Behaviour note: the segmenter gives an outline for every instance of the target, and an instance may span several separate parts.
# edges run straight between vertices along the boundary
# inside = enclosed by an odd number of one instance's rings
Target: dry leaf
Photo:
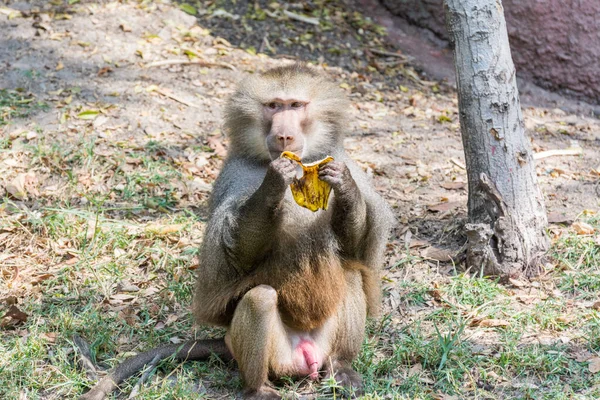
[[[227,152],[221,141],[219,137],[213,136],[209,136],[207,139],[210,148],[214,150],[215,154],[220,157],[225,157],[227,153]]]
[[[574,354],[574,357],[575,361],[580,362],[585,362],[593,358],[593,354],[590,352],[586,350],[582,350]]]
[[[136,296],[122,293],[116,293],[118,294],[113,294],[110,298],[112,299],[110,300],[115,300],[118,302],[128,301],[136,298]]]
[[[295,178],[290,186],[294,198],[297,204],[314,212],[320,209],[326,210],[328,205],[328,201],[331,190],[331,186],[327,183],[319,179],[319,168],[323,165],[333,161],[333,157],[329,156],[322,160],[309,164],[302,164],[301,159],[294,153],[288,151],[281,153],[281,157],[289,159],[298,163],[303,168],[303,176],[300,178]]]
[[[440,186],[448,190],[457,190],[462,189],[466,187],[466,183],[464,182],[445,182],[441,184],[440,185]]]
[[[43,273],[41,274],[35,275],[32,279],[31,284],[34,285],[51,278],[55,276],[54,275],[50,273]]]
[[[118,312],[118,317],[123,319],[130,326],[135,326],[137,322],[138,318],[137,316],[134,308],[130,306],[129,306]]]
[[[48,332],[46,333],[42,333],[41,332],[40,337],[51,343],[55,343],[56,342],[57,334],[54,332]]]
[[[418,363],[414,365],[409,369],[408,374],[409,377],[419,373],[422,372],[423,368],[421,363]]]
[[[420,248],[425,247],[430,245],[430,242],[426,240],[416,239],[412,239],[411,238],[409,247],[412,248]],[[410,231],[411,230],[407,231],[410,232]]]
[[[584,222],[580,221],[576,221],[576,222],[572,224],[572,226],[575,231],[578,235],[589,235],[594,233],[595,229],[590,225]]]
[[[591,359],[590,358],[588,368],[591,373],[596,373],[600,371],[600,357],[595,357]]]
[[[12,327],[20,324],[26,322],[28,318],[28,314],[23,312],[15,305],[11,305],[8,310],[0,320],[0,328]]]
[[[422,257],[442,262],[450,262],[454,259],[456,255],[456,251],[448,249],[444,249],[437,247],[433,246],[429,246],[420,253]]]
[[[22,173],[16,176],[11,182],[6,185],[6,190],[11,196],[17,200],[27,200],[28,196],[26,195],[29,193],[36,195],[38,194],[35,188],[37,184],[37,180],[36,176],[32,173]]]
[[[516,299],[522,303],[528,305],[541,301],[540,297],[535,295],[530,295],[522,294],[524,295],[520,295],[516,296]]]
[[[132,28],[128,25],[125,23],[121,23],[119,26],[123,32],[131,32],[132,30]]]
[[[483,319],[479,320],[474,320],[471,325],[473,326],[486,327],[503,327],[510,326],[510,322],[505,320],[499,319]]]
[[[104,67],[100,69],[97,74],[98,77],[101,77],[113,71],[112,68],[108,67]]]
[[[432,205],[428,205],[427,208],[429,211],[436,212],[445,212],[459,207],[463,205],[465,203],[457,201],[456,201],[454,202],[443,202],[438,204]]]
[[[153,234],[158,235],[165,235],[172,234],[178,232],[186,226],[186,224],[174,224],[168,225],[153,224],[146,226],[146,231]]]
[[[514,286],[520,288],[529,286],[529,283],[527,282],[521,281],[513,278],[509,278],[509,282]]]
[[[557,318],[557,322],[563,323],[564,324],[568,324],[576,320],[578,318],[574,315],[569,315],[565,314]]]

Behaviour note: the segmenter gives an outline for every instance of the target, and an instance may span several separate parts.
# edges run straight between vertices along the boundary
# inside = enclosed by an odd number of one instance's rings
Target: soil
[[[311,41],[312,47],[302,43],[286,45],[285,26],[294,26],[293,36],[305,35],[311,25],[293,21],[275,25],[270,18],[248,21],[250,32],[240,24],[231,24],[229,19],[205,14],[197,19],[169,5],[156,4],[151,12],[127,3],[102,5],[86,3],[77,8],[65,9],[42,2],[4,1],[6,7],[24,12],[25,18],[1,18],[0,23],[5,35],[0,46],[1,88],[21,88],[52,107],[2,128],[5,134],[14,135],[39,127],[45,135],[70,137],[82,128],[102,141],[128,141],[142,145],[150,139],[168,140],[170,146],[184,148],[189,145],[206,143],[207,137],[220,128],[223,102],[242,75],[290,61],[278,57],[303,59],[323,63],[332,78],[347,82],[356,117],[349,127],[346,146],[353,157],[375,172],[375,183],[396,209],[402,231],[410,227],[429,240],[440,224],[451,224],[465,217],[466,189],[457,183],[466,181],[457,114],[457,105],[454,90],[443,82],[428,81],[408,65],[398,69],[368,68],[375,63],[393,62],[395,58],[368,58],[364,55],[372,46],[380,44],[393,51],[383,37],[374,41],[350,40],[357,27],[348,23]],[[600,126],[598,120],[554,108],[529,106],[524,109],[525,123],[536,151],[581,146],[584,155],[547,158],[538,162],[539,181],[546,196],[548,213],[565,212],[576,215],[583,210],[598,207],[596,170],[599,166]],[[225,68],[172,65],[167,67],[145,68],[151,61],[184,58],[168,51],[179,39],[175,31],[195,27],[197,38],[193,45],[205,58],[236,65],[236,72]],[[64,125],[57,116],[57,108],[67,96],[72,96],[71,109],[93,104],[107,110],[101,123],[70,120]],[[263,37],[268,37],[275,57],[256,56],[236,46],[258,46]],[[227,11],[236,16],[249,12],[249,3],[239,1]],[[446,211],[432,212],[428,207],[447,202]],[[349,48],[342,56],[320,49]],[[173,95],[169,98],[151,90],[154,85]],[[207,35],[203,28],[209,28],[215,36]],[[420,41],[417,33],[409,40]],[[60,18],[63,11],[70,18]],[[453,183],[451,190],[443,187]]]

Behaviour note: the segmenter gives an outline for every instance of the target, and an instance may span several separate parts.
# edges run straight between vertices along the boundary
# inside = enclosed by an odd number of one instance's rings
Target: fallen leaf
[[[519,295],[515,297],[518,301],[524,304],[529,305],[541,301],[540,297],[535,295]]]
[[[54,277],[54,275],[50,273],[43,273],[34,276],[31,282],[32,285],[38,284],[43,281],[47,280],[53,277]]]
[[[471,324],[471,326],[488,327],[503,327],[510,326],[510,322],[505,320],[499,319],[483,319],[479,320],[475,319]]]
[[[408,374],[409,377],[419,373],[422,372],[423,368],[421,363],[418,363],[414,365],[409,369]]]
[[[186,13],[192,15],[196,15],[197,13],[197,11],[195,7],[189,4],[185,3],[180,5],[180,9]]]
[[[122,293],[119,293],[111,295],[111,300],[122,301],[127,301],[132,300],[136,298],[136,296]]]
[[[98,71],[97,76],[101,77],[113,71],[112,68],[108,67],[103,67]]]
[[[20,324],[26,322],[28,318],[28,314],[23,312],[15,305],[11,305],[8,310],[0,320],[0,328],[12,327]]]
[[[124,319],[126,323],[130,326],[135,326],[138,319],[134,308],[130,306],[129,306],[118,312],[118,317]]]
[[[6,190],[11,196],[17,200],[28,200],[28,194],[38,195],[36,187],[38,183],[37,179],[34,173],[30,172],[28,173],[22,173],[18,175],[10,182],[6,186]]]
[[[456,251],[449,249],[445,249],[433,246],[430,246],[420,252],[422,257],[442,262],[450,262],[455,259],[456,255]]]
[[[411,238],[409,247],[412,248],[422,248],[430,245],[430,242],[426,240],[416,239],[412,239]],[[410,230],[409,230],[406,232],[410,232]],[[405,242],[407,241],[406,239]]]
[[[119,26],[120,29],[124,32],[131,32],[132,30],[132,28],[128,25],[124,23],[121,23]]]
[[[440,186],[448,190],[455,190],[462,189],[466,187],[466,183],[464,182],[445,182],[441,184],[440,185]]]
[[[586,350],[582,350],[574,354],[574,357],[575,361],[580,362],[585,362],[593,358],[593,354],[590,352]]]
[[[213,136],[209,136],[207,139],[210,148],[214,150],[215,154],[220,157],[225,157],[227,153],[227,152],[220,139],[220,138]]]
[[[26,174],[20,174],[6,185],[6,191],[14,198],[18,200],[23,200],[27,198],[27,193],[25,189],[25,180]]]
[[[100,112],[97,110],[85,110],[76,115],[78,118],[84,120],[92,120],[96,118],[99,114]]]
[[[146,231],[158,235],[166,235],[178,232],[186,226],[186,224],[174,224],[168,225],[153,224],[146,226]]]
[[[564,324],[568,324],[576,320],[577,318],[576,316],[571,314],[570,315],[566,315],[566,314],[557,318],[557,322],[563,323]]]
[[[594,233],[595,231],[594,227],[584,222],[580,221],[576,221],[576,222],[572,224],[572,227],[578,235],[589,235]]]
[[[54,332],[48,332],[44,333],[40,333],[40,337],[51,343],[55,343],[56,342],[57,334]]]
[[[529,283],[524,281],[518,280],[513,278],[509,278],[509,282],[514,286],[519,288],[521,287],[525,287],[529,286]]]
[[[589,360],[588,368],[591,373],[596,373],[600,371],[600,357],[595,357]]]
[[[445,212],[463,206],[463,202],[456,201],[454,202],[444,202],[437,204],[432,205],[428,205],[427,208],[429,211],[436,212]]]

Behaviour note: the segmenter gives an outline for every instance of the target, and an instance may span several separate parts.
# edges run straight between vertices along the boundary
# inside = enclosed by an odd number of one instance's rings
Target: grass
[[[13,119],[26,117],[37,110],[44,110],[48,109],[48,105],[42,102],[38,101],[32,96],[16,90],[12,90],[0,89],[0,126],[8,124]],[[3,141],[0,141],[0,150],[3,146]]]
[[[2,253],[12,256],[2,269],[0,288],[3,293],[22,293],[16,306],[28,316],[27,321],[4,327],[0,344],[0,398],[16,399],[25,394],[29,399],[74,398],[92,384],[78,365],[77,351],[72,338],[76,333],[88,341],[93,357],[101,368],[114,366],[130,354],[170,341],[181,341],[196,335],[212,338],[223,333],[215,329],[194,330],[188,309],[203,224],[177,184],[188,175],[170,155],[167,144],[153,142],[139,148],[127,149],[115,144],[109,155],[98,156],[96,142],[75,137],[71,143],[47,139],[23,146],[8,143],[7,152],[25,153],[31,171],[49,170],[62,191],[40,196],[35,203],[25,202],[26,208],[7,197],[2,201],[0,219]],[[519,288],[506,286],[485,277],[456,274],[444,275],[428,269],[421,258],[407,254],[389,270],[386,298],[397,292],[400,309],[388,309],[381,319],[372,323],[355,366],[365,379],[365,398],[436,399],[443,395],[458,398],[525,398],[546,399],[589,398],[600,396],[600,376],[589,372],[585,352],[590,359],[600,352],[600,314],[591,306],[600,287],[600,256],[596,236],[582,236],[566,229],[554,244],[551,253],[557,267],[542,280]],[[212,397],[217,393],[237,393],[242,386],[235,366],[213,362],[182,364],[172,361],[162,362],[143,387],[139,399]],[[340,389],[333,380],[315,384],[284,379],[282,386],[283,393],[312,392],[322,398],[340,397]],[[392,273],[410,268],[424,269],[424,276],[418,279],[396,279]],[[504,320],[505,326],[483,327],[476,323],[484,319]],[[137,381],[134,377],[122,388],[127,394]],[[593,216],[586,221],[598,229],[600,220]]]
[[[79,355],[72,338],[77,334],[89,344],[92,357],[101,370],[111,368],[128,356],[166,342],[177,342],[194,337],[220,337],[222,329],[194,327],[189,311],[206,211],[206,191],[193,185],[212,182],[222,162],[209,147],[176,131],[149,137],[141,134],[134,140],[124,140],[117,129],[101,137],[91,121],[79,121],[72,115],[57,132],[32,127],[37,135],[0,137],[0,183],[4,186],[26,172],[35,178],[22,202],[6,195],[0,202],[0,399],[75,399],[94,383],[78,365]],[[383,317],[369,323],[368,333],[354,367],[364,376],[365,399],[600,399],[600,374],[589,372],[589,360],[600,355],[600,315],[596,303],[600,289],[600,247],[598,235],[577,235],[572,228],[563,228],[556,234],[551,252],[553,268],[541,279],[518,286],[500,284],[497,280],[465,273],[443,272],[411,250],[392,242],[394,256],[403,255],[386,270]],[[208,362],[183,364],[169,359],[161,362],[140,390],[139,399],[228,398],[240,393],[241,383],[236,367],[213,359]],[[0,126],[45,110],[46,106],[20,91],[0,90]],[[313,383],[282,378],[281,391],[291,397],[301,393],[328,399],[344,397],[334,379]],[[139,378],[135,377],[124,383],[119,399],[129,395]],[[600,230],[599,216],[585,214],[582,219]],[[17,318],[2,317],[13,304],[23,313]],[[367,31],[370,21],[352,17],[352,24]],[[256,6],[247,20],[266,18]],[[28,79],[44,79],[32,70],[24,74]],[[191,155],[202,155],[204,159],[198,168]],[[93,106],[112,118],[111,110]],[[484,321],[496,321],[499,325],[486,326]]]

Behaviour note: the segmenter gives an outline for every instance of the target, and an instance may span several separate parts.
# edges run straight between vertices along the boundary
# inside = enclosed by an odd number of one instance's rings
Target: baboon
[[[339,87],[313,68],[300,64],[274,68],[244,79],[228,102],[225,112],[225,130],[230,140],[228,154],[221,172],[214,185],[209,205],[210,215],[204,236],[193,304],[193,312],[198,323],[227,327],[225,340],[188,342],[183,348],[168,346],[146,352],[126,361],[88,393],[86,399],[98,399],[159,354],[174,355],[180,359],[202,359],[212,352],[227,359],[233,357],[239,366],[244,385],[244,397],[250,399],[278,399],[280,395],[268,385],[269,379],[285,376],[317,378],[323,374],[333,374],[342,385],[360,390],[362,377],[350,367],[363,342],[367,314],[377,315],[380,302],[380,268],[393,217],[390,208],[375,191],[366,175],[343,149],[343,133],[347,130],[349,102]],[[295,152],[305,162],[313,162],[331,156],[335,159],[319,168],[319,178],[332,186],[328,210],[313,212],[294,203],[289,187],[296,175],[296,163],[279,155],[285,151]]]

